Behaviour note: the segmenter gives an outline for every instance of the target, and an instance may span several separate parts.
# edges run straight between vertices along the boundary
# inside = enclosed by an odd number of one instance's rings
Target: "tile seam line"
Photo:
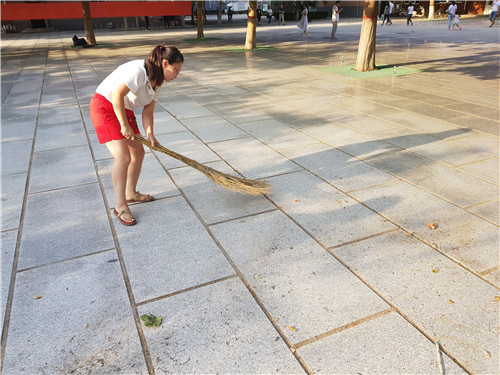
[[[7,300],[4,313],[4,319],[2,327],[0,355],[0,374],[3,370],[3,368],[8,337],[15,287],[17,275],[17,269],[19,261],[21,243],[24,226],[24,221],[26,213],[27,202],[33,161],[34,152],[36,143],[36,137],[39,123],[40,105],[43,92],[43,83],[40,92],[36,121],[33,137],[29,164],[26,178],[25,187],[22,205],[16,242],[10,280],[9,281],[9,288],[7,296]],[[46,69],[47,69],[46,65],[48,58],[48,53],[46,50],[45,55],[45,63],[44,67],[43,80],[45,79]]]
[[[155,154],[155,157],[180,192],[184,199],[207,232],[235,272],[236,275],[246,288],[263,313],[264,313],[270,323],[277,332],[288,348],[292,353],[297,361],[307,374],[314,375],[305,362],[295,350],[292,343],[277,324],[273,321],[273,317],[257,295],[235,263],[223,247],[210,228],[203,219],[186,194],[173,178],[170,173],[161,162],[158,155]]]
[[[339,191],[371,211],[396,227],[400,229],[436,251],[450,260],[479,278],[483,281],[493,286],[498,289],[500,289],[500,287],[496,285],[492,282],[484,277],[478,272],[473,270],[469,267],[457,259],[454,258],[448,254],[441,250],[435,245],[425,240],[391,219],[380,213],[363,202],[359,200],[353,196],[345,192],[324,179],[317,175],[313,172],[307,169],[304,170],[309,173],[310,173],[316,177]],[[302,229],[308,233],[312,238],[316,238],[304,228]],[[347,245],[345,244],[341,244],[334,247],[336,248]],[[468,213],[477,216],[470,212],[466,211]],[[324,247],[318,240],[317,241]],[[285,211],[280,208],[280,210]],[[407,182],[402,180],[400,181]],[[273,202],[277,207],[277,205]],[[484,220],[488,222],[490,221]]]
[[[37,265],[24,268],[17,271],[19,273],[25,272],[41,268],[47,267],[58,264],[67,262],[84,258],[90,257],[94,255],[100,254],[108,252],[115,250],[114,246],[113,248],[104,249],[89,253],[69,258],[62,259],[55,261],[47,263]]]
[[[315,342],[319,341],[336,334],[355,327],[362,324],[375,320],[392,312],[397,312],[394,307],[390,307],[372,314],[340,326],[333,329],[301,341],[293,345],[297,349],[309,345]]]
[[[338,261],[369,288],[388,304],[397,313],[432,343],[436,344],[437,340],[436,340],[422,328],[416,323],[407,315],[394,305],[389,299],[385,298],[382,294],[378,292],[376,288],[366,281],[351,267],[346,263],[338,256],[331,251],[327,250],[331,255],[334,258]],[[445,349],[440,342],[441,349],[448,357],[466,372],[471,375],[474,375],[474,372],[467,368],[468,367],[446,349]]]
[[[445,253],[441,250],[417,236],[416,236],[410,231],[370,207],[350,194],[337,187],[295,161],[285,156],[281,152],[270,146],[238,126],[237,124],[232,124],[237,128],[273,151],[305,170],[349,197],[397,227],[410,234],[425,244],[437,251],[444,256],[473,274],[478,277],[483,281],[497,288],[497,286],[461,262]],[[346,154],[377,169],[389,174],[397,179],[417,188],[442,200],[457,207],[462,210],[500,228],[500,226],[474,213],[465,210],[461,207],[449,201],[410,182],[387,171],[378,168],[370,163],[356,157],[341,149],[332,146],[316,138],[311,136],[314,139]],[[182,121],[178,120],[182,125],[204,144],[222,160],[228,164],[234,171],[242,176],[245,176],[240,173],[184,124]],[[273,200],[266,195],[264,195],[269,201],[284,213],[286,214]],[[294,222],[298,225],[305,231],[305,229],[294,220]],[[294,129],[288,125],[282,124],[292,129]],[[308,231],[305,232],[312,236]],[[167,110],[167,112],[171,114],[171,112]],[[299,128],[299,132],[303,133]],[[292,216],[286,215],[290,218]]]
[[[132,314],[146,365],[149,375],[154,375],[155,372],[148,346],[139,316],[137,306],[123,256],[114,224],[112,218],[110,208],[105,193],[104,187],[98,171],[97,164],[85,121],[85,119],[79,99],[77,96],[78,108],[87,140],[87,145],[91,154],[95,171],[100,189],[108,220],[120,266],[122,277],[126,290]],[[63,52],[66,63],[71,79],[71,83],[76,93],[76,88],[74,85],[72,72],[70,62],[67,55],[67,48],[63,46]],[[81,55],[78,51],[77,55]],[[87,61],[89,60],[85,57]]]
[[[10,94],[16,83],[18,83],[18,79],[22,72],[22,71],[26,66],[28,60],[26,59],[24,62],[23,66],[19,69],[18,73],[15,78],[15,79],[10,80],[15,82],[14,83],[9,90],[7,94],[4,98],[2,102],[2,106],[4,104]],[[41,95],[39,104],[40,106],[41,100]],[[6,64],[2,64],[2,69],[3,67]],[[45,75],[45,69],[44,71],[44,77]],[[7,63],[6,61],[5,63]]]

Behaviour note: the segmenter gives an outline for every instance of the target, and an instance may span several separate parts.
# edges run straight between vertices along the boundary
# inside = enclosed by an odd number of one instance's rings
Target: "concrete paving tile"
[[[262,120],[241,124],[238,126],[259,140],[273,148],[278,150],[315,143],[317,143],[316,140],[277,121],[272,119]]]
[[[221,244],[276,322],[294,344],[386,309],[388,305],[281,212],[276,211],[212,226],[211,229]],[[293,326],[295,330],[288,329]]]
[[[391,113],[387,114],[383,113],[379,113],[379,117],[392,121],[400,125],[415,129],[423,133],[430,133],[428,134],[443,132],[451,130],[463,129],[463,127],[451,124],[448,122],[442,121],[439,119],[432,118],[415,113],[405,112],[399,113]],[[449,133],[443,133],[446,135]]]
[[[1,120],[0,136],[1,142],[6,142],[33,139],[36,122],[36,117],[28,118],[8,120]]]
[[[462,172],[456,169],[446,166],[406,151],[401,152],[380,154],[372,158],[363,159],[376,167],[387,172],[395,175],[460,206],[465,207],[484,202],[498,197],[498,186],[489,183]]]
[[[165,111],[155,111],[154,116],[154,131],[155,135],[186,131],[186,128],[173,116],[169,113]],[[143,128],[142,119],[142,111],[135,111],[136,116],[139,129],[144,136],[146,135]]]
[[[500,143],[498,137],[493,136],[485,134],[474,132],[470,136],[459,138],[452,140],[456,143],[473,148],[479,152],[489,153],[498,157],[500,156]]]
[[[394,311],[375,319],[342,331],[298,349],[298,352],[315,374],[360,374],[364,373],[383,374],[428,374],[439,373],[439,363],[435,345]],[[446,374],[467,374],[459,366],[443,353],[443,367]]]
[[[498,124],[499,124],[498,120],[493,120],[475,116],[464,116],[462,117],[454,118],[447,120],[451,123],[468,128],[472,128],[492,135],[499,136],[500,134],[500,130]]]
[[[401,311],[462,362],[473,372],[493,374],[499,372],[499,339],[497,329],[499,323],[498,304],[493,297],[499,293],[497,289],[416,239],[408,236],[403,232],[398,232],[376,237],[358,243],[335,249],[334,252],[358,274],[387,298]],[[474,290],[474,293],[464,293],[463,290]],[[490,357],[484,354],[486,350]]]
[[[468,164],[458,166],[459,169],[486,180],[497,185],[500,185],[500,167],[498,158],[490,158],[492,159],[483,160]]]
[[[493,201],[488,202],[469,208],[468,207],[468,211],[472,212],[478,215],[483,218],[499,225],[500,225],[500,203],[498,199]]]
[[[161,327],[144,329],[148,345],[157,374],[184,373],[198,374],[203,373],[238,373],[257,374],[261,373],[292,374],[306,373],[295,358],[239,279],[235,278],[186,292],[139,307],[140,314],[153,314],[164,317]]]
[[[176,118],[180,120],[182,119],[195,117],[208,116],[213,115],[213,113],[205,107],[201,105],[194,101],[176,102],[168,101],[162,97],[160,97],[157,102],[164,108],[169,112]]]
[[[252,196],[233,192],[218,185],[203,174],[195,169],[190,167],[185,167],[172,170],[171,173],[175,181],[180,187],[186,195],[204,221],[208,224],[215,223],[224,220],[232,219],[277,208],[262,196]],[[221,161],[208,164],[208,166],[224,173],[239,176],[225,163]]]
[[[327,247],[337,245],[372,235],[395,228],[392,224],[384,221],[381,217],[336,189],[307,172],[304,171],[270,178],[269,182],[273,188],[274,194],[270,197],[273,201]]]
[[[2,176],[24,172],[28,171],[33,141],[32,139],[27,139],[18,141],[6,142],[1,142],[1,172]]]
[[[475,150],[446,140],[446,138],[457,136],[464,133],[460,129],[441,132],[434,134],[423,134],[407,128],[400,128],[372,134],[376,137],[379,138],[385,142],[393,144],[430,159],[442,162],[452,166],[468,163],[481,160],[488,156],[487,154],[479,153]]]
[[[98,373],[102,374],[131,373],[147,373],[144,358],[118,260],[115,252],[111,251],[70,261],[18,273],[16,283],[3,369],[4,374],[17,374]],[[36,294],[41,295],[41,299],[33,299]]]
[[[12,231],[2,232],[0,234],[0,242],[1,276],[0,274],[1,280],[0,288],[1,305],[0,318],[3,323],[5,314],[5,313],[10,283],[15,252],[18,233],[17,229]]]
[[[258,111],[243,106],[239,103],[226,103],[222,104],[216,104],[205,106],[210,110],[224,118],[228,121],[234,124],[268,119],[269,117]]]
[[[421,238],[429,243],[437,244],[440,250],[474,270],[480,272],[491,268],[498,264],[498,254],[499,234],[496,226],[468,213],[461,209],[434,196],[404,182],[397,182],[393,184],[355,192],[351,194],[385,217]],[[430,222],[434,222],[438,224],[437,230],[429,230],[425,225]]]
[[[77,97],[75,96],[75,92],[73,86],[69,89],[61,90],[54,91],[56,90],[44,90],[42,94],[40,105],[42,107],[50,107],[69,106],[73,106],[78,105]]]
[[[458,102],[455,101],[454,103],[449,105],[444,106],[453,109],[460,109],[465,112],[469,115],[473,115],[486,118],[497,122],[500,118],[500,112],[498,108],[475,104],[470,106],[470,103],[462,101]]]
[[[88,144],[83,125],[81,120],[74,122],[68,122],[63,124],[59,123],[55,124],[40,126],[38,127],[35,145],[35,152],[39,151],[62,148],[74,146],[86,145]]]
[[[259,105],[258,110],[270,117],[283,124],[296,128],[306,128],[312,126],[324,125],[330,122],[329,120],[317,115],[307,113],[302,113],[293,107],[280,103],[279,104],[260,106]]]
[[[22,269],[82,255],[102,250],[113,248],[114,244],[99,186],[95,184],[89,184],[53,191],[28,195],[20,252],[18,269]]]
[[[27,179],[27,173],[19,173],[2,177],[0,194],[1,200],[1,230],[3,231],[19,227],[22,207]]]
[[[189,130],[195,133],[203,142],[208,143],[244,137],[249,135],[218,115],[214,115],[212,116],[206,116],[197,118],[183,119],[182,122]]]
[[[364,115],[361,117],[347,119],[341,122],[343,125],[356,130],[360,132],[369,134],[374,133],[381,131],[385,131],[391,129],[400,128],[400,126],[392,122],[382,119],[366,115]],[[336,121],[335,117],[332,117],[332,121]]]
[[[77,122],[82,120],[81,114],[78,106],[67,106],[63,107],[40,107],[39,118],[39,125],[65,124],[69,122]]]
[[[6,99],[2,104],[2,113],[6,109],[11,107],[23,109],[27,109],[29,111],[38,110],[37,105],[31,105],[35,103],[38,104],[40,97],[40,90],[42,86],[42,81],[24,82],[16,81],[16,82],[10,91]]]
[[[156,135],[156,138],[161,145],[171,150],[196,161],[200,163],[210,162],[220,160],[220,159],[216,154],[194,135],[187,131],[174,133]],[[174,158],[160,152],[156,152],[164,166],[168,169],[185,166],[186,164]]]
[[[137,189],[142,193],[151,195],[158,199],[179,195],[180,193],[176,186],[151,153],[147,153],[142,166],[141,173],[138,183]],[[97,162],[98,172],[101,178],[107,200],[110,207],[114,207],[116,200],[111,176],[112,168],[114,162],[113,159],[106,159]]]
[[[97,177],[94,166],[88,146],[80,146],[43,151],[34,153],[29,191],[31,193],[66,187],[81,184],[97,182]]]
[[[240,139],[214,143],[210,145],[221,157],[246,178],[253,179],[265,178],[269,176],[300,170],[301,168],[253,138],[244,138]]]
[[[126,227],[122,225],[114,218],[115,225],[133,291],[137,302],[147,300],[218,279],[234,274],[234,271],[189,206],[182,197],[173,197],[144,204],[134,205],[131,209],[138,223],[133,227]],[[184,231],[189,227],[189,235]],[[152,288],[151,280],[155,280]]]
[[[280,151],[286,156],[292,160],[330,183],[341,190],[346,191],[356,190],[365,188],[396,180],[394,177],[382,171],[354,158],[343,152],[330,147],[324,144],[319,143]]]

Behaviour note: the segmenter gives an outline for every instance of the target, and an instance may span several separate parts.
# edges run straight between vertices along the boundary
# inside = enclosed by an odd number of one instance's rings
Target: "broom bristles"
[[[187,157],[159,145],[152,146],[150,141],[141,136],[136,134],[135,136],[135,140],[149,147],[154,150],[161,152],[178,160],[200,171],[217,184],[227,189],[237,192],[254,195],[264,194],[268,194],[272,192],[271,188],[267,182],[268,181],[253,180],[241,178],[225,173],[216,170]]]

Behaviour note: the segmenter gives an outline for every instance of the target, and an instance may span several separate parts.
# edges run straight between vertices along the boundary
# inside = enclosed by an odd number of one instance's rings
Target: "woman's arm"
[[[125,110],[124,98],[130,90],[125,83],[120,83],[120,85],[113,91],[112,96],[112,102],[113,108],[121,126],[121,132],[125,138],[130,139],[134,139],[134,132],[128,122]]]
[[[147,139],[151,142],[152,146],[155,146],[158,142],[154,136],[153,126],[154,124],[154,110],[156,102],[156,101],[153,100],[152,102],[145,106],[144,106],[142,114],[142,120],[145,132],[146,132]]]

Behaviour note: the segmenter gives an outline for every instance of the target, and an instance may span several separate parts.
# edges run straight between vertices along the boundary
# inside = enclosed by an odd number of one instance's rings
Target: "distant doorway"
[[[46,22],[47,21],[38,19],[36,20],[31,20],[31,28],[46,28]]]

